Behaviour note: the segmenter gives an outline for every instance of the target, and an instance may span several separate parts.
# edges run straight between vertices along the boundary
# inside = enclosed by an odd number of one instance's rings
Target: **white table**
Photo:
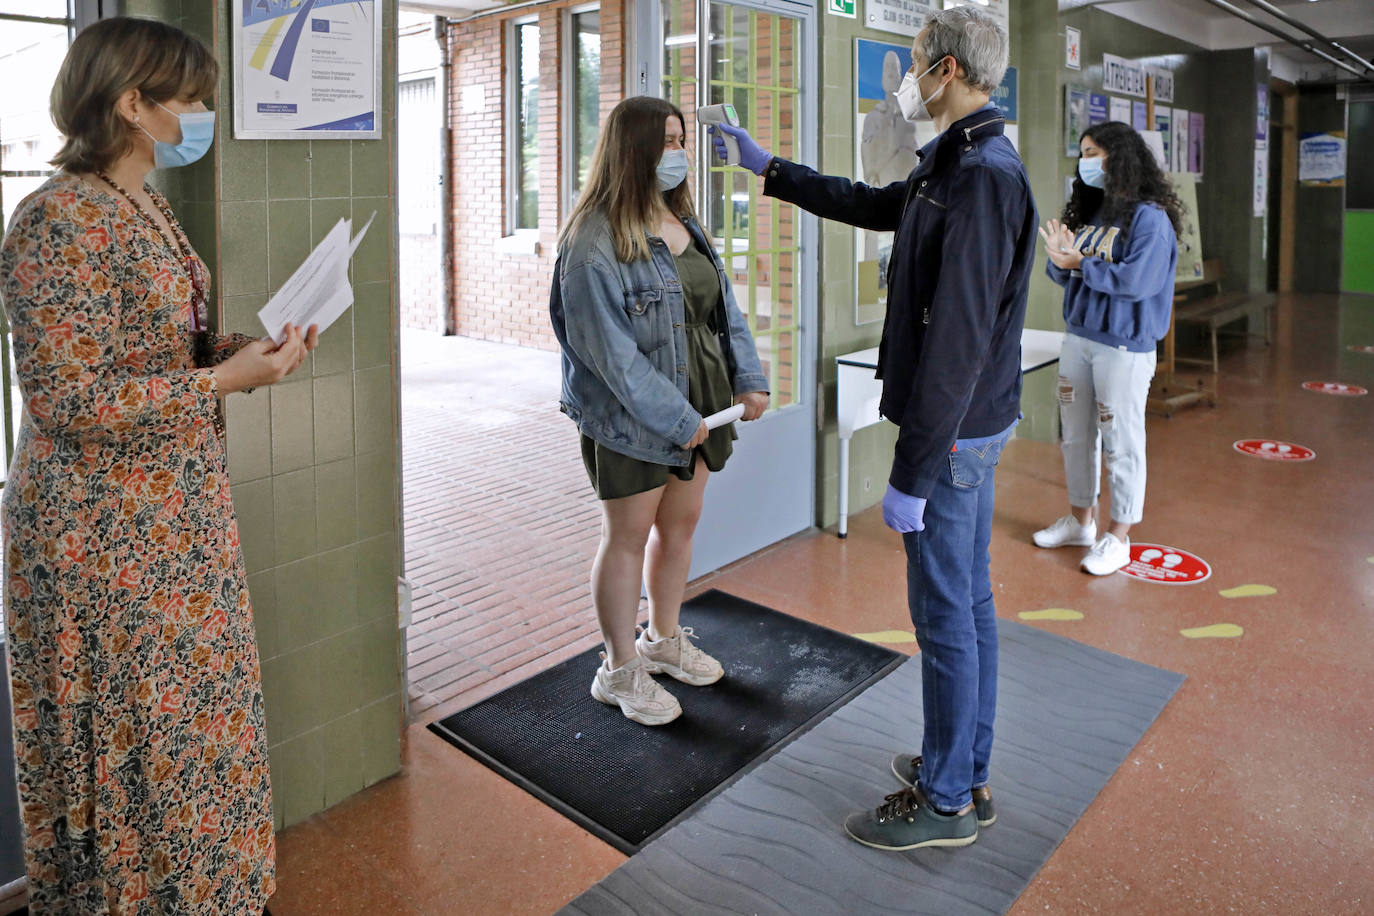
[[[877,367],[878,348],[874,347],[837,356],[837,415],[839,430],[839,507],[838,537],[847,537],[848,485],[850,440],[856,430],[881,422],[879,407],[883,384],[873,376]],[[1064,333],[1056,331],[1023,329],[1021,340],[1021,366],[1023,374],[1054,364],[1058,361]]]

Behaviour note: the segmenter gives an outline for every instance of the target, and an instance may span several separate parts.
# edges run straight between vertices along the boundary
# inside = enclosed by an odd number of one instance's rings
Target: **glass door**
[[[810,332],[814,314],[816,271],[802,272],[803,263],[815,263],[815,220],[795,206],[762,195],[762,180],[740,167],[719,165],[704,127],[694,127],[697,106],[729,102],[759,144],[780,157],[814,162],[814,132],[802,129],[815,121],[809,106],[814,88],[805,77],[816,72],[810,38],[814,13],[809,6],[791,3],[734,3],[705,0],[663,0],[658,10],[663,53],[658,80],[661,94],[681,108],[696,139],[693,155],[696,199],[702,222],[723,260],[737,300],[748,319],[769,383],[772,407],[760,421],[736,424],[740,436],[729,465],[710,482],[695,548],[693,578],[811,526],[814,522],[814,340]]]

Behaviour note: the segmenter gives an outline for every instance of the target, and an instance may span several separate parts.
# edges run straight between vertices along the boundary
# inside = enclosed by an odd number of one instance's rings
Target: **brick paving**
[[[599,639],[587,578],[599,534],[600,510],[583,470],[574,426],[558,409],[559,371],[558,354],[404,328],[401,339],[405,567],[412,594],[412,623],[406,634],[411,718],[427,722],[473,703],[596,643]]]

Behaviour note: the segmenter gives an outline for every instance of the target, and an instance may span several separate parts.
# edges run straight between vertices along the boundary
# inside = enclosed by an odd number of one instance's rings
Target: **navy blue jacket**
[[[883,383],[880,413],[900,427],[889,483],[906,494],[928,498],[957,439],[987,437],[1004,431],[1018,419],[1021,383],[1020,345],[1029,279],[1034,259],[1037,216],[1024,166],[1011,143],[1003,135],[1003,120],[995,105],[989,105],[956,122],[919,152],[920,162],[907,179],[881,188],[825,175],[775,157],[765,170],[765,194],[797,204],[816,215],[872,230],[896,232],[889,264],[888,297],[877,374]]]

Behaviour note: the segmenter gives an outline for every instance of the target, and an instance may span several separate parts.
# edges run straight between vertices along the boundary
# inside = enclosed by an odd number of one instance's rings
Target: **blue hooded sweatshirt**
[[[1152,352],[1169,329],[1178,252],[1176,236],[1167,213],[1155,203],[1140,203],[1128,219],[1104,226],[1096,219],[1078,229],[1074,246],[1085,256],[1080,269],[1068,271],[1047,263],[1048,277],[1065,288],[1064,315],[1068,333],[1131,352]]]

